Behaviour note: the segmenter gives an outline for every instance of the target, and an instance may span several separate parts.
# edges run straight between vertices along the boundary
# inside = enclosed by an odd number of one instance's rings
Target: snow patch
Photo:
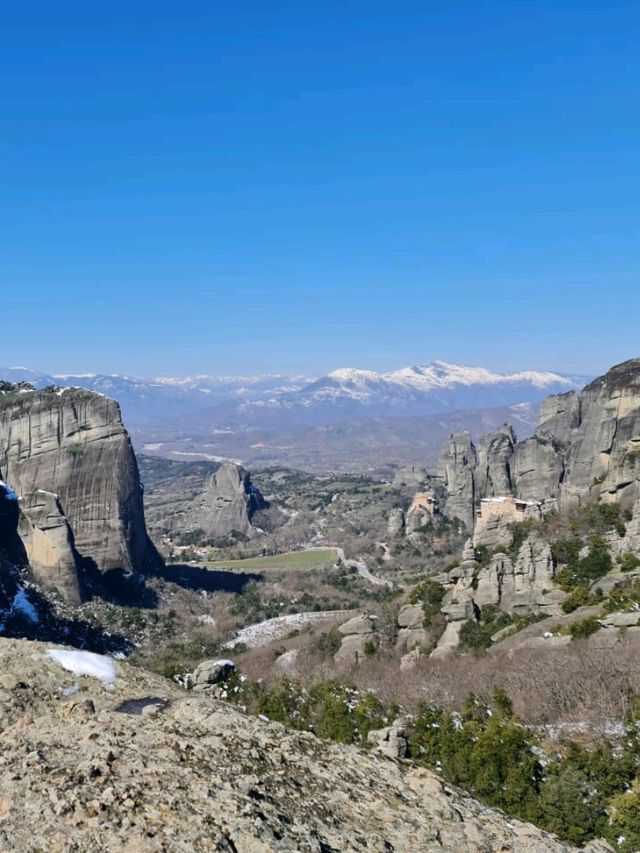
[[[6,500],[14,501],[18,501],[19,498],[15,491],[4,481],[0,479],[0,489],[4,489],[4,496]]]
[[[25,590],[22,587],[16,594],[13,600],[11,608],[11,614],[19,613],[31,622],[36,624],[40,621],[37,610],[29,599]]]
[[[85,675],[97,678],[106,684],[113,684],[116,679],[115,665],[111,658],[90,652],[73,650],[47,649],[46,654],[58,663],[65,669],[77,675]]]

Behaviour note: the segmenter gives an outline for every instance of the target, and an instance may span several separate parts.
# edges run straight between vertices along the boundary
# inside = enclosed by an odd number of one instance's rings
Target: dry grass
[[[479,659],[468,656],[456,656],[440,661],[425,660],[409,671],[401,671],[396,656],[366,659],[356,667],[338,669],[332,660],[322,657],[310,649],[310,636],[302,635],[279,646],[256,650],[240,659],[239,666],[251,677],[270,681],[284,675],[275,663],[277,655],[286,649],[299,648],[295,677],[305,683],[331,678],[350,680],[363,689],[373,689],[384,705],[398,702],[413,712],[422,701],[451,710],[459,709],[470,692],[489,700],[496,687],[504,688],[512,700],[516,714],[527,724],[587,723],[596,726],[621,718],[630,710],[634,696],[640,695],[640,637],[635,633],[617,633],[612,642],[603,642],[600,632],[589,639],[575,642],[564,648],[500,650]]]

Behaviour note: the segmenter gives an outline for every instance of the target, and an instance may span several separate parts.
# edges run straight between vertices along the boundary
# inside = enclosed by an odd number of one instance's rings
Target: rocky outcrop
[[[429,480],[430,476],[428,471],[425,467],[419,466],[408,466],[398,469],[394,477],[393,482],[394,487],[408,487],[415,488],[421,486]]]
[[[374,746],[374,748],[383,754],[396,759],[403,758],[407,755],[408,747],[404,726],[400,720],[396,720],[391,726],[380,729],[370,731],[367,736],[367,741]]]
[[[483,498],[476,513],[476,522],[474,530],[473,543],[475,547],[482,545],[486,546],[490,551],[509,548],[514,542],[515,525],[529,519],[540,520],[545,512],[552,508],[556,504],[519,500],[508,494],[508,496]]]
[[[561,490],[561,497],[566,500],[582,497],[594,492],[598,498],[617,502],[629,508],[640,498],[640,359],[633,359],[617,366],[585,387],[580,398],[580,422],[578,427],[568,434],[568,450],[565,463],[566,471]],[[555,437],[560,441],[566,440],[566,431]]]
[[[144,519],[142,490],[135,456],[116,402],[100,395],[77,388],[62,389],[51,388],[35,392],[24,389],[0,406],[0,468],[5,479],[34,513],[39,499],[31,497],[41,490],[57,495],[58,505],[72,532],[75,548],[83,564],[103,574],[118,569],[124,571],[145,571],[158,563],[158,557],[147,536]],[[64,537],[56,535],[59,546]],[[47,560],[53,559],[49,550]]]
[[[405,530],[405,513],[403,509],[399,507],[395,507],[390,510],[387,525],[387,531],[390,536],[395,537],[403,534]]]
[[[634,359],[616,366],[584,388],[580,396],[573,392],[550,397],[542,405],[535,435],[516,446],[512,462],[518,498],[540,500],[557,496],[561,506],[589,499],[615,501],[629,508],[640,496],[640,359]]]
[[[424,611],[421,604],[407,604],[400,609],[397,619],[398,629],[399,627],[396,645],[398,649],[409,651],[417,647],[426,646],[429,641],[429,635],[423,626],[424,618]]]
[[[463,522],[470,533],[473,529],[476,492],[474,475],[477,465],[477,458],[476,449],[468,432],[460,432],[452,435],[443,449],[439,461],[438,474],[443,480],[447,495],[443,513],[451,519],[456,518]]]
[[[524,440],[517,445],[511,462],[516,494],[519,499],[541,501],[558,496],[559,488],[564,472],[564,463],[561,455],[550,439],[543,438],[537,435]]]
[[[359,615],[340,625],[338,629],[342,637],[341,645],[334,657],[337,663],[353,664],[363,660],[367,652],[368,644],[376,644],[375,618],[367,615]]]
[[[508,613],[529,612],[538,612],[550,615],[555,615],[560,612],[560,605],[567,595],[555,587],[555,570],[549,544],[540,538],[532,536],[525,541],[519,550],[515,561],[505,554],[496,554],[487,566],[478,573],[476,581],[477,587],[473,595],[474,602],[481,608],[489,603]]]
[[[479,443],[477,456],[478,460],[475,475],[476,491],[483,497],[509,495],[512,489],[512,481],[511,462],[516,442],[516,437],[511,424],[504,424],[498,431],[485,435]]]
[[[235,463],[226,462],[208,479],[204,494],[204,507],[199,525],[210,539],[224,539],[234,533],[249,537],[254,531],[251,522],[253,514],[267,505],[259,491],[251,482],[249,472]]]
[[[569,443],[572,433],[580,424],[580,398],[577,392],[572,391],[562,394],[552,395],[540,403],[536,433],[539,437],[554,440],[558,446],[565,448]]]
[[[26,556],[35,579],[45,588],[54,588],[68,604],[78,604],[81,599],[79,577],[79,562],[70,526],[62,511],[57,495],[43,490],[37,490],[20,501],[21,517],[19,527],[20,536],[25,548]]]
[[[470,532],[473,528],[473,510],[482,498],[514,495],[521,500],[541,502],[556,501],[560,507],[587,500],[614,501],[629,509],[640,496],[640,359],[634,359],[615,367],[585,387],[581,395],[571,392],[550,397],[541,404],[537,429],[533,436],[517,443],[509,425],[481,439],[477,453],[468,433],[459,433],[450,437],[441,454],[439,472],[443,476],[448,495],[444,507],[445,516],[462,519]]]
[[[261,851],[334,851],[376,853],[382,850],[468,853],[495,850],[514,853],[568,853],[573,848],[541,830],[484,806],[431,772],[385,756],[318,739],[312,733],[287,731],[281,725],[245,716],[228,705],[183,690],[159,677],[115,661],[115,680],[107,684],[94,677],[76,675],[51,658],[43,644],[0,639],[0,729],[5,743],[0,774],[0,846],[5,850],[90,851]],[[592,842],[585,851],[610,851],[609,846]]]
[[[466,544],[460,565],[450,570],[445,583],[447,590],[441,609],[447,621],[446,628],[431,656],[438,658],[452,653],[457,648],[462,625],[469,620],[480,620],[483,607],[492,606],[506,613],[523,613],[532,612],[547,615],[555,615],[561,613],[561,605],[567,595],[555,586],[555,569],[549,544],[538,536],[532,535],[526,539],[520,548],[515,559],[504,553],[496,553],[485,567],[479,567],[470,540]]]
[[[405,528],[407,535],[409,535],[431,525],[436,524],[441,520],[440,512],[438,502],[433,491],[428,491],[415,494],[411,504],[405,515]]]

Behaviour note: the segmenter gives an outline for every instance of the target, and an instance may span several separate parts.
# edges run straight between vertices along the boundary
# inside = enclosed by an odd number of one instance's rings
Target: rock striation
[[[438,467],[438,476],[442,478],[447,495],[443,511],[450,518],[456,518],[463,522],[468,532],[473,530],[476,495],[475,473],[478,461],[475,447],[468,432],[464,431],[451,435],[440,456]]]
[[[78,555],[75,549],[71,528],[63,513],[57,495],[43,490],[35,490],[20,502],[21,516],[19,526],[20,537],[24,546],[28,563],[35,578],[44,588],[54,588],[68,604],[79,604],[81,599],[79,576],[80,568]]]
[[[78,577],[74,577],[74,564],[104,575],[114,570],[143,572],[157,565],[159,558],[147,535],[144,518],[143,497],[136,459],[116,402],[101,395],[77,388],[48,388],[38,391],[22,387],[0,400],[0,472],[13,490],[20,495],[24,518],[19,530],[33,563],[34,572],[40,581],[57,588],[70,602],[77,598]]]
[[[246,716],[203,695],[186,692],[159,677],[115,661],[115,680],[110,683],[68,671],[39,643],[0,639],[0,737],[11,747],[4,750],[0,770],[0,848],[5,850],[92,851],[103,853],[110,851],[245,851],[291,853],[407,851],[477,853],[501,850],[507,853],[568,853],[574,849],[539,829],[484,806],[429,771],[389,757],[321,740],[309,733],[286,731],[281,725]],[[400,728],[377,741],[390,752],[402,749]],[[612,850],[607,844],[592,841],[584,850],[599,853]]]
[[[201,515],[200,526],[207,536],[213,539],[224,539],[233,533],[249,536],[255,531],[250,522],[254,513],[266,507],[266,503],[258,489],[251,482],[249,472],[241,466],[227,461],[210,477],[205,487],[204,500],[204,507]]]

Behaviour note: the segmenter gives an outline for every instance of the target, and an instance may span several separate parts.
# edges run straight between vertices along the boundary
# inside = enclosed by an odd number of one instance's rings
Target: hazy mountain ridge
[[[265,410],[286,411],[288,424],[291,415],[302,422],[320,423],[348,417],[432,414],[441,411],[511,405],[524,402],[539,402],[544,396],[581,387],[588,378],[545,371],[494,372],[481,367],[462,366],[437,361],[430,364],[403,368],[386,373],[348,368],[337,369],[319,378],[276,374],[234,377],[203,374],[191,377],[162,377],[148,379],[112,374],[47,374],[25,368],[0,368],[0,377],[12,381],[30,381],[37,387],[53,384],[76,385],[113,397],[119,401],[129,422],[134,423],[147,422],[152,418],[207,411],[208,418],[214,415],[223,424],[265,417]]]
[[[332,470],[355,471],[409,463],[418,458],[432,463],[447,434],[466,428],[476,437],[508,420],[513,423],[520,438],[530,434],[535,424],[538,403],[549,394],[566,392],[584,385],[586,378],[545,371],[494,372],[481,367],[460,366],[438,361],[426,365],[408,367],[386,373],[342,367],[319,378],[274,374],[234,377],[205,375],[140,379],[128,376],[97,374],[50,375],[23,368],[0,368],[0,379],[29,381],[38,387],[54,384],[80,386],[118,400],[137,449],[171,458],[235,459],[249,465],[286,464],[306,470]]]

